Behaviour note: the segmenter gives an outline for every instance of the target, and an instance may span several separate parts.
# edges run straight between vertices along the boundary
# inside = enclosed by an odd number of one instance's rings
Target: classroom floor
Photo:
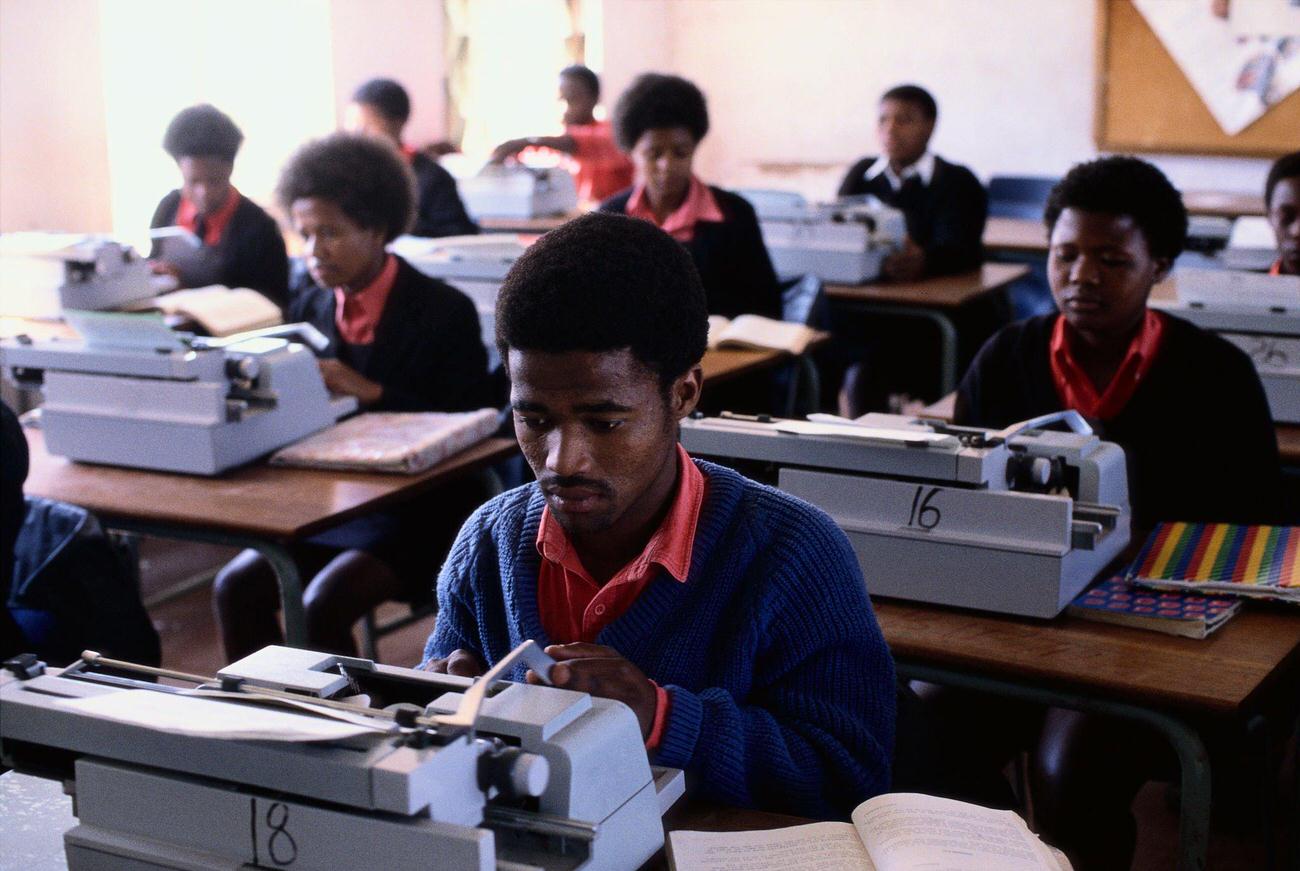
[[[142,594],[161,637],[164,667],[210,676],[225,664],[211,611],[210,578],[214,569],[235,554],[234,550],[207,545],[169,542],[145,539],[140,546]],[[1178,822],[1176,805],[1171,807],[1164,784],[1150,783],[1139,793],[1133,808],[1138,821],[1139,841],[1133,868],[1145,871],[1176,868]],[[1255,871],[1269,867],[1267,852],[1259,831],[1238,832],[1239,823],[1223,820],[1217,814],[1212,828],[1207,868],[1219,871]],[[431,616],[384,637],[379,643],[380,660],[386,663],[407,666],[417,663],[435,618]],[[1276,856],[1288,857],[1286,837],[1300,837],[1300,820],[1279,826]],[[1294,750],[1279,779],[1283,784],[1296,782],[1290,768],[1296,764]],[[378,614],[381,620],[401,615],[405,606],[390,604]]]

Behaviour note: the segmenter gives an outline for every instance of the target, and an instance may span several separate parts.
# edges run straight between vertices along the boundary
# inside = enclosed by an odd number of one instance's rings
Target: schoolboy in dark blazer
[[[909,240],[904,250],[885,261],[884,270],[886,277],[899,280],[914,280],[923,276],[952,274],[976,268],[983,260],[982,236],[987,215],[987,194],[971,170],[932,154],[928,148],[937,117],[937,105],[929,92],[915,85],[901,85],[886,92],[879,101],[878,132],[883,154],[862,158],[848,170],[837,193],[841,196],[873,195],[904,213]]]

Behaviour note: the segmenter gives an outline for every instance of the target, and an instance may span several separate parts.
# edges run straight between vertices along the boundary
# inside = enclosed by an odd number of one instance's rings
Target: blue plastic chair
[[[1041,218],[1050,191],[1060,179],[1052,177],[1032,176],[993,176],[990,180],[988,188],[989,204],[989,215],[995,217],[1026,218]]]

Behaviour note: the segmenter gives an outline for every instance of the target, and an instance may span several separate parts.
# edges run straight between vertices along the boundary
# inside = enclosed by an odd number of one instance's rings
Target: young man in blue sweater
[[[840,530],[819,510],[725,468],[692,459],[677,444],[678,422],[693,411],[700,397],[707,328],[705,293],[686,249],[650,223],[617,215],[593,214],[572,221],[537,241],[510,271],[497,301],[497,340],[509,373],[516,434],[538,481],[497,496],[464,525],[438,580],[439,619],[425,650],[425,668],[473,677],[525,639],[536,639],[559,663],[551,677],[560,686],[624,702],[638,715],[652,763],[686,769],[699,796],[716,802],[823,818],[844,818],[857,803],[888,788],[894,724],[895,675],[854,554]]]

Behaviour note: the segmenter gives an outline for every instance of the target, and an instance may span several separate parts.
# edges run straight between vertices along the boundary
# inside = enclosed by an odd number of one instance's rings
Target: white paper
[[[786,871],[793,868],[802,871],[876,871],[853,826],[845,823],[823,822],[767,831],[714,832],[676,831],[669,834],[672,864],[675,871]]]
[[[238,740],[264,740],[292,742],[333,741],[386,730],[381,726],[371,726],[239,703],[224,702],[167,692],[146,690],[127,690],[58,702],[61,706],[86,714],[118,722],[158,729],[175,734],[211,738]]]
[[[928,871],[1041,871],[1058,868],[1057,863],[1046,848],[1014,812],[993,810],[957,801],[918,794],[900,793],[881,796],[859,805],[852,814],[852,819],[880,871],[921,867]]]

